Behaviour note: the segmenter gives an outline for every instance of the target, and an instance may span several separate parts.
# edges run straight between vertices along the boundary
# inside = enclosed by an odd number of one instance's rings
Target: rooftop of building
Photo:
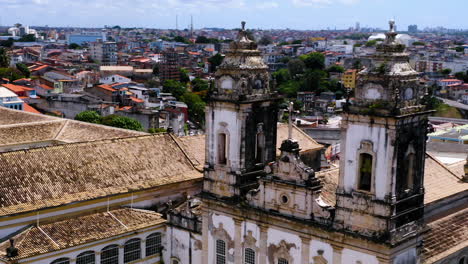
[[[120,235],[137,231],[146,228],[159,225],[166,222],[160,214],[151,211],[127,208],[122,208],[106,212],[100,212],[59,221],[55,222],[29,226],[25,229],[12,237],[15,242],[15,246],[18,250],[19,255],[8,260],[21,259],[46,253],[61,250]],[[0,244],[0,255],[6,257],[6,250],[10,245],[10,241],[3,241]]]

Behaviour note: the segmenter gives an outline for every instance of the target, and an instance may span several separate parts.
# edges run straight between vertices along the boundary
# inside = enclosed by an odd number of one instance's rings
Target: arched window
[[[255,264],[256,262],[256,255],[254,250],[250,248],[246,248],[244,253],[245,259],[244,264]]]
[[[76,264],[95,264],[95,252],[93,251],[87,251],[78,255],[76,260]]]
[[[226,245],[225,241],[221,240],[216,240],[216,264],[225,264],[226,262]]]
[[[463,257],[461,259],[460,257],[458,264],[466,264],[466,261],[465,263],[466,259],[467,258]]]
[[[51,264],[70,264],[70,259],[68,258],[60,258],[58,259],[57,259],[51,262]]]
[[[289,264],[289,261],[283,258],[279,258],[278,260],[278,264]]]
[[[180,261],[177,259],[173,258],[171,261],[171,264],[180,264]]]
[[[401,187],[402,185],[402,191],[405,191],[414,188],[415,170],[416,155],[414,149],[412,145],[410,145],[406,154],[403,162],[404,164],[404,172],[403,172],[405,177],[402,180]]]
[[[124,263],[126,263],[137,260],[141,258],[141,239],[137,238],[127,241],[124,245]]]
[[[146,239],[146,247],[145,252],[146,250],[146,256],[151,256],[157,254],[161,252],[161,233],[152,233],[154,234],[150,234]]]
[[[372,172],[373,160],[373,156],[367,153],[361,153],[359,157],[360,157],[359,162],[359,176],[358,189],[360,190],[367,191],[371,191]]]
[[[118,263],[119,259],[119,247],[116,245],[109,245],[102,249],[101,254],[101,264],[114,264]]]
[[[218,136],[218,163],[221,164],[226,164],[227,162],[227,135],[224,133],[219,133]]]

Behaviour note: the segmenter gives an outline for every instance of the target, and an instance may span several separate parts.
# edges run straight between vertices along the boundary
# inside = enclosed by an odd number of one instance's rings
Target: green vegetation
[[[190,81],[188,70],[184,68],[180,68],[179,70],[180,74],[180,79],[182,83],[186,83]]]
[[[314,52],[312,53],[300,56],[299,59],[291,59],[288,63],[288,69],[281,69],[273,73],[272,76],[276,81],[278,86],[277,88],[279,92],[289,98],[296,98],[299,91],[307,91],[314,92],[317,94],[328,91],[335,93],[339,100],[344,94],[344,89],[340,83],[336,80],[329,80],[329,72],[341,72],[345,70],[340,66],[331,66],[329,69],[325,70],[325,58],[323,54],[318,52]]]
[[[217,54],[209,58],[208,61],[211,65],[210,70],[210,72],[215,72],[218,66],[221,65],[222,61],[224,60],[224,56],[223,56],[219,53],[217,53]]]
[[[457,79],[462,80],[466,83],[468,83],[468,70],[465,72],[458,72],[454,74]]]
[[[186,86],[182,83],[174,80],[166,80],[163,84],[163,92],[170,93],[171,93],[178,101],[180,98],[187,90]]]
[[[23,75],[23,73],[18,70],[18,69],[10,67],[3,67],[1,68],[0,69],[0,78],[6,78],[12,81],[23,78],[27,77]]]
[[[459,47],[455,47],[456,52],[464,52],[464,47],[462,46],[457,46]]]
[[[185,38],[181,36],[177,36],[172,39],[176,42],[179,42],[188,44],[191,42]]]
[[[440,73],[442,73],[444,75],[449,75],[452,71],[453,70],[447,68],[440,71]]]
[[[435,111],[434,116],[440,117],[453,118],[463,119],[463,116],[461,112],[456,108],[450,106],[446,104],[441,103],[435,108],[436,112]]]
[[[167,130],[163,128],[149,128],[148,131],[148,133],[153,133],[151,134],[158,133],[163,133],[167,132]]]
[[[74,50],[78,49],[82,49],[83,48],[79,45],[75,43],[71,43],[68,47],[68,49],[76,49]]]
[[[18,63],[17,62],[16,67],[25,77],[29,78],[30,76],[30,71],[28,67],[24,64],[20,63]]]
[[[200,44],[214,44],[219,43],[219,40],[214,38],[208,38],[204,36],[198,36],[196,39],[195,43]]]
[[[204,119],[204,113],[206,104],[205,103],[198,94],[188,92],[181,96],[180,100],[187,104],[190,119],[194,121],[199,123],[203,123]]]
[[[132,118],[116,115],[111,115],[103,117],[95,111],[84,111],[75,116],[75,120],[91,123],[100,124],[120,128],[133,130],[138,131],[143,131],[143,128],[140,122]]]
[[[377,40],[369,40],[371,41],[367,41],[365,45],[367,47],[372,47],[376,45],[377,44]]]
[[[18,40],[16,41],[21,42],[32,42],[36,41],[36,38],[34,34],[28,34],[22,37]]]
[[[13,46],[14,42],[13,38],[9,38],[6,40],[1,40],[0,42],[0,46],[9,48]]]
[[[263,36],[258,42],[259,45],[268,45],[273,43],[272,38],[269,36]]]
[[[2,68],[9,67],[10,61],[10,59],[7,53],[5,48],[0,48],[0,67]]]
[[[415,41],[415,43],[414,41],[412,45],[415,46],[423,46],[427,45],[423,42],[419,41]]]

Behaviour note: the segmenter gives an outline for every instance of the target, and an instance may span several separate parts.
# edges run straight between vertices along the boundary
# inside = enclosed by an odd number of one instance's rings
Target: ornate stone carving
[[[295,244],[293,243],[288,243],[284,240],[281,240],[279,244],[278,245],[272,244],[270,244],[268,248],[268,252],[269,262],[272,263],[277,263],[278,259],[282,258],[286,260],[290,263],[294,263],[294,259],[290,253],[290,249],[293,248],[297,248]]]
[[[313,257],[313,264],[328,264],[328,261],[324,258],[323,253],[324,255],[324,251],[322,250],[318,250],[317,253],[318,255]]]

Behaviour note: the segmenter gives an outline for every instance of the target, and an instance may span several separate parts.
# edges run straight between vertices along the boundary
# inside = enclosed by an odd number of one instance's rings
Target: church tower
[[[426,145],[426,132],[429,112],[425,107],[424,102],[426,90],[418,81],[419,74],[410,67],[408,56],[404,51],[404,45],[397,43],[394,21],[390,21],[390,31],[386,33],[386,40],[378,46],[376,54],[372,56],[372,65],[359,73],[355,96],[347,106],[342,123],[340,177],[336,195],[337,201],[335,223],[335,228],[394,245],[405,243],[417,243],[418,237],[422,224],[424,209],[424,194],[423,181]]]
[[[215,77],[215,83],[209,96],[209,102],[206,109],[206,157],[203,192],[205,196],[226,199],[235,201],[255,184],[258,173],[262,172],[265,164],[275,159],[276,131],[278,115],[277,104],[278,96],[270,87],[268,67],[264,62],[255,42],[249,39],[248,33],[245,29],[245,22],[242,22],[242,28],[238,35],[237,40],[233,41],[222,63],[218,68]]]

